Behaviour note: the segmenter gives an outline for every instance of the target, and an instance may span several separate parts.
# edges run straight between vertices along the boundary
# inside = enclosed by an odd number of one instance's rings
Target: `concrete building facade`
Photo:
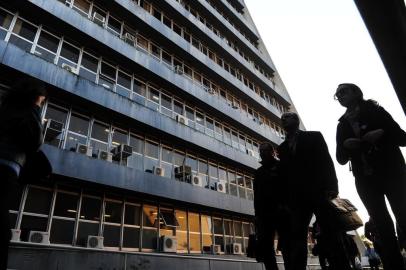
[[[264,269],[262,265],[245,256],[248,238],[253,231],[253,175],[259,164],[258,145],[265,140],[277,145],[282,141],[284,133],[280,126],[280,115],[293,105],[288,94],[242,0],[93,0],[19,0],[0,2],[0,88],[4,94],[16,80],[32,77],[46,83],[50,96],[41,114],[46,127],[43,149],[53,165],[53,173],[50,179],[23,186],[15,185],[10,212],[13,236],[9,267],[13,269]]]

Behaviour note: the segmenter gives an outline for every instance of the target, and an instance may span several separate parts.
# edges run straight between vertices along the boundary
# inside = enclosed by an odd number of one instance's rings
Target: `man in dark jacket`
[[[374,101],[363,99],[363,94],[360,88],[354,84],[346,83],[338,86],[335,97],[341,105],[347,108],[346,112],[339,120],[337,128],[337,148],[336,153],[337,161],[343,165],[350,161],[355,180],[356,188],[358,193],[375,225],[380,237],[382,246],[382,261],[385,269],[404,269],[403,261],[396,238],[393,222],[386,205],[385,196],[389,202],[392,210],[401,230],[406,232],[406,188],[405,161],[398,146],[406,146],[406,134],[393,119],[388,112]]]
[[[28,161],[36,158],[31,157],[37,152],[42,142],[42,126],[40,118],[40,110],[46,98],[46,92],[42,85],[33,80],[23,80],[6,94],[2,99],[0,110],[0,177],[2,184],[0,192],[0,270],[7,270],[8,248],[10,240],[9,207],[8,198],[11,182],[19,178]],[[37,163],[37,160],[32,161]]]
[[[303,131],[299,130],[299,119],[296,113],[289,112],[282,115],[282,125],[287,134],[285,141],[278,147],[278,151],[281,164],[282,173],[289,186],[290,193],[289,204],[292,212],[291,255],[292,269],[297,270],[302,270],[306,269],[307,259],[307,239],[309,224],[313,214],[315,214],[320,226],[321,231],[325,237],[328,246],[328,260],[330,264],[330,269],[345,270],[350,268],[348,262],[345,258],[345,253],[339,233],[334,231],[330,228],[328,206],[328,200],[338,195],[338,183],[333,162],[329,154],[327,146],[321,133],[312,131]]]
[[[290,223],[289,220],[289,213],[286,207],[286,190],[279,176],[278,162],[275,158],[274,147],[269,143],[264,143],[260,145],[261,166],[256,172],[254,182],[254,203],[258,244],[256,252],[257,260],[264,263],[267,270],[277,270],[274,246],[274,242],[276,231],[278,234],[278,245],[281,249],[284,259],[285,269],[289,269],[289,260],[287,244],[287,240]]]

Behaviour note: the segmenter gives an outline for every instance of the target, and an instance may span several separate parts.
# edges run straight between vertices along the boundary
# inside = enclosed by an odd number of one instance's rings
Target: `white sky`
[[[345,110],[332,98],[338,83],[349,82],[357,84],[362,90],[366,99],[371,98],[375,100],[389,112],[402,128],[406,130],[406,119],[385,69],[353,0],[244,0],[273,61],[302,119],[307,130],[318,130],[322,132],[328,144],[331,155],[335,161],[335,136],[337,121]],[[356,205],[363,220],[367,221],[368,215],[356,192],[353,177],[347,166],[342,166],[335,162],[337,174],[339,179],[340,196],[349,199]],[[358,231],[363,234],[363,229]]]

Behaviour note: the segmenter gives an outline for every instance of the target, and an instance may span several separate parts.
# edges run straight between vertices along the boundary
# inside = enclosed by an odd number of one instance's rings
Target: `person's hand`
[[[367,132],[362,138],[362,140],[371,144],[375,144],[383,135],[384,134],[384,130],[382,129],[377,129]]]
[[[361,148],[361,140],[357,138],[349,138],[345,140],[343,144],[344,148],[346,148],[348,150],[356,150]]]

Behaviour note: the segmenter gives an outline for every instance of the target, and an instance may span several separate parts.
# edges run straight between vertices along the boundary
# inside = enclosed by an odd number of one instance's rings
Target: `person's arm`
[[[406,132],[400,128],[399,124],[395,121],[392,117],[383,107],[377,106],[378,119],[383,127],[382,142],[383,143],[388,144],[386,143],[394,144],[398,146],[406,146]]]
[[[321,166],[317,169],[321,171],[324,182],[323,182],[325,187],[324,189],[327,193],[326,195],[330,197],[336,197],[338,194],[338,182],[333,161],[329,153],[328,147],[324,139],[323,135],[319,132],[317,132],[316,144],[318,145],[318,151],[316,154],[319,160],[318,162]]]
[[[345,140],[343,132],[345,127],[344,128],[344,124],[341,122],[340,122],[337,127],[336,138],[336,158],[339,164],[344,165],[350,160],[350,156],[349,152],[344,146],[344,142]]]

